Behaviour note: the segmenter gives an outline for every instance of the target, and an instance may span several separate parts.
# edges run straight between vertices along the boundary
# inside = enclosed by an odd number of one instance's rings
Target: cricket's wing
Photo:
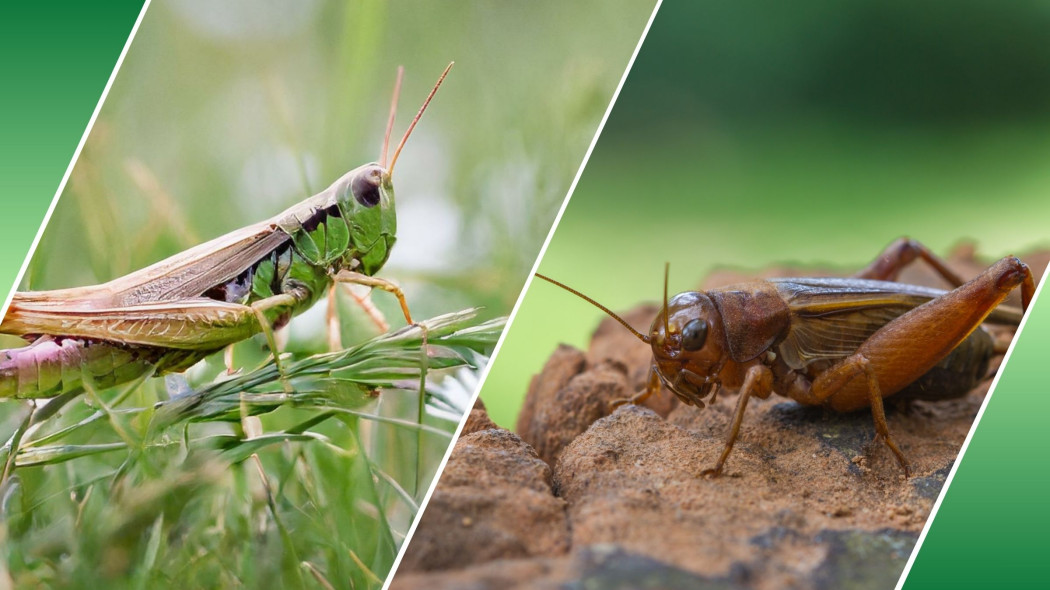
[[[817,361],[837,361],[852,354],[879,329],[897,317],[945,293],[941,290],[901,283],[848,278],[792,278],[790,279],[772,279],[790,309],[791,325],[788,333],[778,349],[788,366],[794,369],[802,369]],[[1022,317],[1019,309],[1001,305],[985,319],[991,323],[1017,325]]]
[[[22,335],[51,335],[109,341],[129,345],[140,345],[189,350],[215,350],[249,337],[260,331],[258,320],[253,310],[248,306],[202,298],[193,298],[174,302],[148,303],[118,308],[84,309],[69,307],[42,309],[22,309],[13,304],[4,322],[4,332]]]

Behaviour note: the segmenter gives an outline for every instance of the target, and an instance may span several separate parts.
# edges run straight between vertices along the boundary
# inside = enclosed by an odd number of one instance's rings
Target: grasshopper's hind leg
[[[943,259],[937,256],[920,242],[906,238],[901,238],[888,245],[883,252],[864,269],[854,275],[855,278],[895,281],[903,268],[917,259],[923,260],[953,287],[959,287],[965,282],[949,268]]]

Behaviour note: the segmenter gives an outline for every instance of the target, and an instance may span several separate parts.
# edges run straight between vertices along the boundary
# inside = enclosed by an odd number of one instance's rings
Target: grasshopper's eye
[[[382,174],[377,167],[356,176],[351,183],[351,190],[355,199],[362,205],[366,207],[373,207],[380,202],[380,186],[382,178]]]
[[[708,331],[708,326],[706,321],[701,319],[694,319],[686,324],[682,332],[682,347],[688,351],[695,351],[701,349],[705,343]]]

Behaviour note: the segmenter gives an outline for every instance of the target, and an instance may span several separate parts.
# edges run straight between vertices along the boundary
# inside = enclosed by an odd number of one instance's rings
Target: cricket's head
[[[725,335],[719,311],[708,295],[700,291],[683,292],[668,300],[665,292],[664,305],[651,326],[648,337],[653,353],[654,363],[663,382],[680,400],[687,404],[704,407],[703,399],[712,393],[718,384],[718,376],[729,358]]]
[[[718,376],[728,359],[726,339],[720,315],[712,300],[703,292],[684,292],[669,300],[667,294],[667,272],[665,268],[664,295],[663,307],[654,320],[647,335],[640,333],[619,316],[595,300],[564,284],[538,273],[537,276],[570,292],[597,307],[617,321],[643,342],[650,345],[653,353],[653,363],[664,385],[686,404],[704,407],[703,399],[712,393],[718,384]]]

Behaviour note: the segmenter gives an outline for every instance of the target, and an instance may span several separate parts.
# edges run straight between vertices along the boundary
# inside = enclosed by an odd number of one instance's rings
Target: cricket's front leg
[[[892,441],[882,407],[882,398],[894,394],[926,373],[959,345],[1014,288],[1021,287],[1023,304],[1026,309],[1034,293],[1034,281],[1029,268],[1014,257],[1005,257],[968,283],[900,316],[879,329],[861,345],[853,355],[837,363],[819,375],[809,388],[797,383],[788,392],[789,396],[804,404],[827,404],[837,411],[851,411],[868,405],[872,410],[877,433],[893,451],[906,474],[908,470],[903,454]]]
[[[613,411],[621,406],[629,404],[634,405],[641,405],[661,388],[661,384],[657,367],[654,363],[650,368],[646,385],[640,392],[629,398],[617,399],[611,402],[610,409]]]
[[[743,383],[741,387],[733,420],[727,432],[725,445],[723,451],[714,467],[701,472],[700,476],[715,477],[721,475],[726,461],[731,452],[739,433],[749,398],[753,395],[763,399],[767,398],[772,394],[774,377],[771,370],[763,364],[755,362],[747,369]]]

